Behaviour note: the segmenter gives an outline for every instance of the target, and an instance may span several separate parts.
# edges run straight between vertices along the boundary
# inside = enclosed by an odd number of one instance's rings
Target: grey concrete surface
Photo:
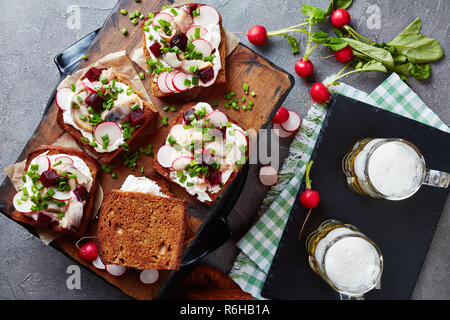
[[[0,5],[1,32],[0,37],[0,112],[0,164],[2,168],[14,162],[40,121],[48,97],[60,78],[53,62],[53,57],[60,51],[84,35],[101,26],[115,4],[115,0],[45,0],[23,1],[1,0]],[[121,292],[87,270],[81,267],[81,289],[68,289],[65,284],[69,276],[66,269],[74,263],[71,259],[29,234],[27,230],[0,214],[0,299],[128,299]],[[389,41],[418,15],[422,20],[424,33],[437,39],[441,44],[445,52],[449,52],[450,0],[421,1],[417,0],[355,0],[351,8],[352,24],[359,32],[375,40]],[[222,13],[224,24],[230,31],[244,32],[254,24],[264,24],[269,31],[299,23],[301,3],[310,3],[321,8],[327,8],[328,0],[255,0],[251,1],[233,0],[203,0],[217,8]],[[447,203],[413,295],[413,299],[450,299],[450,209]],[[256,48],[251,46],[254,50],[294,75],[295,85],[284,104],[287,108],[295,110],[304,116],[310,103],[309,85],[294,74],[293,65],[300,55],[292,55],[289,47],[281,38],[272,38],[265,46]],[[447,56],[440,61],[432,64],[432,78],[424,83],[411,80],[410,86],[441,118],[446,124],[450,124],[449,61]],[[229,219],[237,239],[250,227],[257,216],[257,209],[267,190],[255,182],[258,175],[254,167],[247,182],[245,199],[240,200]],[[314,51],[311,57],[315,64],[315,78],[321,80],[340,69],[341,65],[332,58],[326,59],[331,53],[326,48]],[[225,272],[229,270],[237,250],[231,241],[205,259]],[[386,78],[385,73],[357,74],[345,80],[349,84],[368,92],[372,90]],[[380,30],[367,28],[368,8],[374,5],[381,9],[382,26]],[[70,16],[66,12],[71,5],[79,6],[81,15],[80,29],[70,29]],[[281,146],[281,153],[284,157],[288,150],[288,142],[284,141]],[[299,35],[301,50],[305,49],[303,37]],[[245,37],[238,34],[244,44],[250,45]],[[1,169],[0,180],[6,177]]]

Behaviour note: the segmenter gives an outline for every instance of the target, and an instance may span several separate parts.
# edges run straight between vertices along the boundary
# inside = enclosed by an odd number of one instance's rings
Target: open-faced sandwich
[[[201,201],[211,205],[223,190],[234,178],[237,172],[248,159],[248,140],[246,132],[219,110],[213,110],[209,104],[201,102],[188,104],[181,110],[172,127],[167,137],[165,144],[159,148],[154,165],[155,169],[166,178],[184,187],[187,192]]]
[[[97,175],[100,168],[98,162],[89,156],[77,150],[58,146],[44,146],[29,154],[26,163],[23,178],[23,185],[13,198],[14,211],[11,216],[17,220],[35,226],[49,228],[56,231],[76,236],[83,236],[93,209],[97,188]]]
[[[178,7],[168,6],[159,12],[154,14],[152,18],[145,19],[142,25],[144,52],[151,76],[153,93],[157,98],[191,90],[200,87],[207,87],[226,82],[225,70],[226,44],[225,36],[222,26],[222,19],[219,13],[211,6],[200,4],[187,4]]]
[[[97,231],[97,241],[101,262],[106,265],[115,265],[143,270],[147,269],[166,270],[179,270],[187,223],[187,206],[184,200],[173,198],[168,188],[154,180],[144,177],[137,177],[129,175],[120,190],[113,190],[108,193],[104,200],[99,216]]]
[[[101,68],[92,67],[86,72],[70,87],[60,88],[57,92],[55,100],[60,109],[57,116],[58,123],[65,131],[69,133],[79,142],[83,143],[87,149],[104,162],[109,162],[123,149],[127,150],[129,143],[138,133],[156,114],[153,105],[146,101],[142,93],[134,89],[127,77],[119,73],[115,72],[113,68]]]

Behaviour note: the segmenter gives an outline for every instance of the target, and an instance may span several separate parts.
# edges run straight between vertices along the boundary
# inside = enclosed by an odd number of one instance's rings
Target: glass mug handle
[[[449,186],[450,180],[450,174],[448,173],[430,169],[426,169],[426,175],[423,184],[435,187],[443,188],[447,188]]]

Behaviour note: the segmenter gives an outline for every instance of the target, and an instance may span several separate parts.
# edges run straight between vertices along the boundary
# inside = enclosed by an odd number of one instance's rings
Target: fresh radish
[[[353,52],[352,48],[348,45],[347,46],[335,52],[334,54],[336,58],[339,62],[345,63],[349,61],[353,56]]]
[[[173,92],[177,92],[178,90],[174,87],[173,82],[173,80],[174,76],[179,72],[175,70],[168,73],[165,79],[165,84],[168,89]]]
[[[55,193],[54,194],[52,197],[54,199],[60,201],[67,201],[71,199],[72,199],[72,193],[69,191],[58,191],[57,189],[53,189]]]
[[[72,88],[68,87],[61,87],[57,92],[55,98],[55,102],[58,107],[63,111],[67,111],[70,107],[71,100],[73,96]]]
[[[127,268],[126,267],[113,264],[109,264],[105,265],[105,268],[108,273],[114,276],[120,276],[124,274]]]
[[[336,10],[335,10],[332,15],[331,18],[331,22],[333,26],[337,28],[341,28],[349,24],[351,20],[351,18],[349,13],[347,10],[340,8]]]
[[[172,168],[177,171],[181,171],[185,169],[194,159],[193,157],[187,156],[179,156],[181,157],[177,157],[172,163]]]
[[[100,256],[98,256],[93,262],[92,260],[92,264],[98,269],[103,270],[105,269],[105,265],[103,263],[100,258]]]
[[[51,164],[50,159],[46,156],[42,155],[37,157],[34,163],[38,165],[38,170],[37,168],[36,173],[40,175],[45,171],[49,170],[51,166]]]
[[[299,115],[295,112],[293,111],[289,111],[289,115],[288,120],[280,124],[283,129],[288,132],[292,132],[297,131],[301,124],[301,119]]]
[[[140,274],[140,281],[145,284],[151,284],[155,283],[158,279],[159,278],[159,274],[158,270],[150,269],[145,269],[147,270],[143,270]]]
[[[301,77],[306,77],[310,76],[313,72],[313,65],[311,61],[311,60],[306,59],[302,58],[298,60],[295,65],[295,72]]]
[[[172,167],[173,162],[177,156],[177,152],[174,148],[169,145],[164,145],[159,148],[159,149],[157,153],[157,157],[156,157],[161,166],[168,168]]]
[[[274,167],[270,166],[264,166],[260,168],[259,173],[259,179],[262,184],[266,186],[272,186],[276,184],[278,180],[278,175],[277,171]]]
[[[23,191],[18,191],[13,198],[13,203],[15,210],[16,210],[23,213],[30,213],[32,212],[31,208],[34,204],[35,205],[31,200],[29,196],[28,195],[27,200],[23,200],[21,199],[23,196]]]
[[[247,35],[249,42],[253,44],[258,46],[263,45],[266,43],[267,37],[267,32],[265,27],[260,25],[256,25],[254,26],[253,26],[248,30]]]
[[[214,111],[205,116],[205,120],[208,119],[210,120],[210,124],[213,124],[215,128],[219,128],[226,125],[228,121],[228,118],[222,111],[218,110],[214,110]]]
[[[288,132],[283,129],[280,124],[276,123],[274,123],[273,126],[273,132],[278,136],[281,138],[286,138],[292,135],[294,133],[292,132]]]
[[[312,189],[312,181],[310,178],[310,171],[314,161],[309,161],[306,165],[305,179],[306,187],[305,191],[300,194],[299,200],[303,207],[310,209],[305,219],[299,234],[299,239],[311,212],[313,208],[317,207],[320,201],[320,197],[318,192]]]
[[[287,121],[289,117],[289,111],[283,107],[280,107],[279,109],[272,120],[272,122],[280,124]]]
[[[163,20],[170,23],[174,20],[174,17],[170,14],[166,12],[162,12],[157,14],[156,14],[154,18],[153,19],[152,25],[153,29],[155,26],[156,25],[160,26],[159,21],[159,20]]]
[[[84,244],[79,248],[78,253],[79,256],[83,261],[88,262],[92,262],[97,259],[98,255],[98,251],[96,243],[91,241]]]
[[[91,82],[86,78],[82,80],[82,85],[89,91],[93,93],[97,93],[96,87],[102,90],[102,92],[106,92],[105,91],[103,88],[103,87],[102,83],[98,81],[94,82]]]
[[[103,141],[102,137],[107,136],[108,136],[109,140],[108,146],[110,145],[114,145],[116,142],[122,138],[122,130],[118,124],[116,122],[112,121],[107,121],[99,124],[95,127],[94,132],[94,136],[98,144],[101,146],[103,145]]]
[[[183,72],[177,72],[174,76],[172,82],[175,89],[179,91],[183,91],[187,90],[190,86],[188,86],[185,84],[185,80],[190,80],[190,76],[187,74]]]
[[[235,131],[235,136],[239,143],[239,145],[244,145],[248,147],[248,138],[244,131],[241,130],[236,128]]]
[[[322,83],[318,82],[319,83],[316,83],[311,87],[310,94],[314,102],[325,103],[330,97],[330,92],[328,91],[328,87],[326,86]]]
[[[168,76],[169,72],[165,71],[159,74],[157,80],[157,85],[159,89],[162,93],[171,93],[172,91],[167,87],[166,82],[166,77]]]
[[[200,14],[193,18],[195,24],[198,25],[206,26],[211,25],[215,25],[219,23],[219,15],[217,11],[212,7],[207,5],[197,7],[200,12]]]
[[[203,57],[207,57],[211,55],[213,49],[211,45],[207,40],[203,39],[199,38],[201,39],[196,39],[192,41],[192,43],[195,47],[195,49],[194,50],[203,54]]]
[[[182,140],[186,134],[186,129],[184,129],[184,125],[180,124],[175,124],[171,129],[168,136],[172,136],[178,141]],[[168,144],[168,142],[165,143]]]
[[[55,158],[54,163],[55,164],[61,161],[61,165],[64,166],[69,166],[73,165],[74,162],[73,159],[68,156],[62,156]]]
[[[199,25],[192,25],[186,32],[186,36],[188,37],[193,36],[191,37],[195,37],[195,34],[196,28],[199,28],[199,34],[200,38],[204,38],[208,32],[209,31],[205,28]]]

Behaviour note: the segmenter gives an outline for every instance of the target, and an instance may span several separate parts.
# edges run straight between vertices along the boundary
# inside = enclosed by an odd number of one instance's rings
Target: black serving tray
[[[423,186],[413,197],[400,201],[391,201],[371,198],[351,192],[347,186],[345,176],[341,168],[341,163],[345,154],[350,151],[356,141],[366,137],[387,138],[403,138],[412,142],[423,152],[428,168],[450,172],[450,134],[412,120],[341,95],[334,95],[312,156],[314,163],[311,173],[314,188],[320,193],[321,203],[313,211],[299,241],[298,237],[299,231],[307,212],[297,200],[294,205],[272,264],[262,290],[262,296],[271,299],[339,299],[339,295],[314,273],[308,264],[305,243],[306,236],[317,228],[319,224],[325,220],[332,218],[354,225],[379,245],[384,258],[384,270],[381,279],[381,289],[373,290],[365,295],[365,299],[409,299],[413,290],[433,237],[437,225],[449,193],[449,188],[445,189]],[[303,181],[299,194],[304,190],[305,185]]]

